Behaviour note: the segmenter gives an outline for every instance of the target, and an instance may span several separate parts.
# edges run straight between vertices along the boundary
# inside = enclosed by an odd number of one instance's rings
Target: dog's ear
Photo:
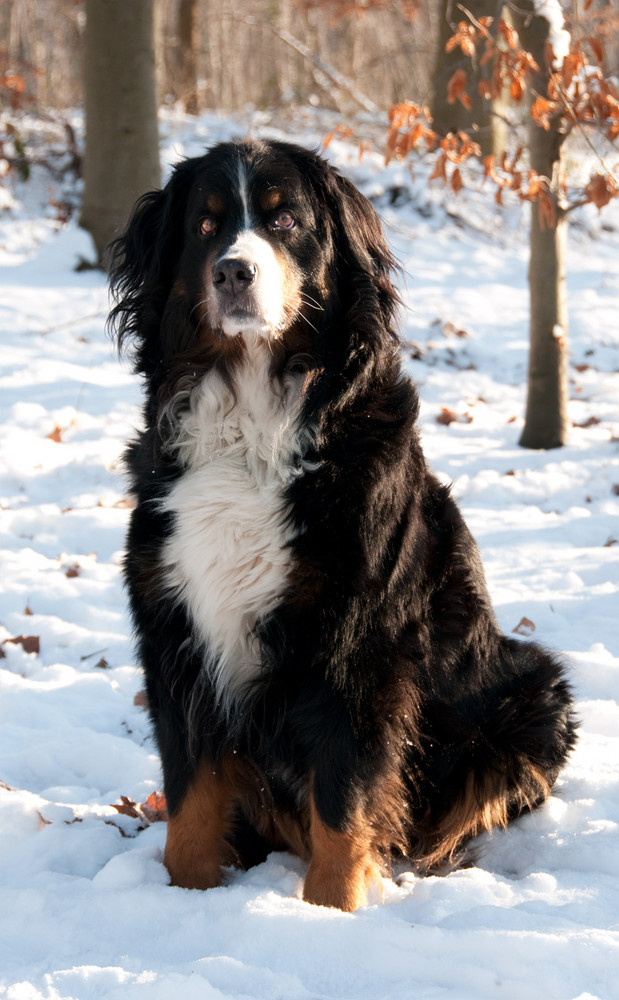
[[[378,306],[384,327],[390,329],[399,298],[393,283],[393,273],[398,270],[396,262],[388,247],[378,214],[366,197],[346,178],[331,169],[329,191],[331,204],[330,213],[333,223],[337,270],[345,287],[350,290],[362,309],[371,309],[373,302]]]
[[[137,201],[124,233],[110,244],[105,257],[112,292],[116,303],[109,316],[108,327],[121,349],[130,338],[134,338],[139,353],[143,355],[146,344],[158,336],[161,319],[174,277],[175,269],[182,247],[187,185],[186,181],[187,161],[176,169],[165,188],[147,193]]]

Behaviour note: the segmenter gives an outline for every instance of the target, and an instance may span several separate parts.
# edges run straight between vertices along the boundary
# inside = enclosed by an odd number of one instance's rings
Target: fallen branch
[[[366,111],[373,115],[380,115],[384,112],[367,97],[359,91],[354,82],[314,54],[310,48],[290,33],[273,25],[268,25],[274,34],[300,54],[315,65],[317,69],[332,81],[336,86],[345,91]]]

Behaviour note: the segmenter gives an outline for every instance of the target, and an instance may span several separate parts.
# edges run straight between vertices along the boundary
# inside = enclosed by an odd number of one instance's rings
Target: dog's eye
[[[206,236],[212,234],[215,230],[217,225],[215,220],[211,217],[204,217],[199,224],[199,231],[201,235]]]
[[[273,222],[274,228],[289,230],[294,229],[296,222],[294,215],[290,212],[286,210],[282,210],[275,218]]]

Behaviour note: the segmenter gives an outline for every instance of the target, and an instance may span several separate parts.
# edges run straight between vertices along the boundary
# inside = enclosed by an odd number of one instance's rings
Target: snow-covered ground
[[[73,222],[60,229],[40,203],[47,199],[41,179],[14,191],[0,222],[0,478],[0,997],[9,1000],[222,1000],[371,1000],[491,1000],[612,1000],[619,995],[619,210],[581,212],[570,235],[569,286],[573,430],[569,447],[546,453],[520,450],[527,351],[526,227],[519,207],[500,213],[485,195],[432,193],[397,163],[384,168],[378,155],[359,162],[356,148],[334,141],[328,155],[377,201],[406,276],[402,330],[412,373],[421,386],[423,436],[429,460],[453,487],[483,553],[491,592],[502,628],[510,632],[525,618],[538,640],[563,653],[572,675],[582,725],[579,746],[544,809],[484,841],[477,868],[422,880],[402,872],[398,885],[384,881],[384,899],[349,915],[302,902],[303,865],[289,854],[276,854],[248,873],[230,872],[227,885],[204,893],[169,887],[162,861],[165,823],[148,821],[137,807],[161,786],[159,764],[140,697],[142,679],[133,653],[119,571],[128,506],[118,457],[139,416],[139,384],[117,358],[103,331],[108,299],[102,274],[72,270],[78,256],[90,256],[89,242]],[[168,119],[163,154],[165,164],[248,126],[208,116],[191,127]],[[306,125],[286,133],[315,146],[320,132]],[[462,419],[439,423],[443,407]]]

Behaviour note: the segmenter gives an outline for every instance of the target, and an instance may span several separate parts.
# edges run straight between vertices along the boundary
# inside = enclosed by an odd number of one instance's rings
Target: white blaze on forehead
[[[243,161],[239,161],[238,166],[238,177],[239,193],[243,210],[243,225],[246,230],[251,228],[251,218],[248,188],[248,181],[246,165]]]

